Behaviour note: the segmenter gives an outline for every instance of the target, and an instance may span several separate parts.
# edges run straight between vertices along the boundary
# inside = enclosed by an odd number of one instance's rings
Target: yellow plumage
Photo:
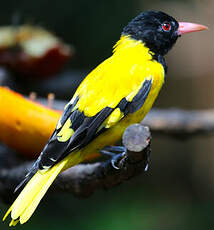
[[[163,66],[152,58],[152,54],[146,46],[140,41],[134,40],[127,36],[122,36],[118,43],[115,45],[113,55],[102,63],[88,75],[79,87],[72,99],[69,103],[66,108],[74,102],[76,97],[80,97],[76,104],[72,109],[72,112],[76,110],[83,112],[86,117],[92,117],[96,115],[106,107],[114,109],[106,119],[105,119],[97,130],[97,132],[104,127],[108,129],[79,150],[76,149],[58,163],[45,171],[39,170],[37,172],[28,183],[5,215],[4,220],[11,213],[12,220],[10,225],[15,226],[19,221],[22,225],[30,218],[44,195],[58,174],[68,168],[79,163],[89,154],[99,151],[104,147],[113,144],[119,140],[127,126],[133,123],[139,122],[148,112],[157,96],[164,81],[164,71]],[[132,102],[133,98],[135,97],[146,80],[152,80],[151,88],[143,106],[134,113],[130,113],[125,116],[123,112],[117,106],[121,99],[125,98],[128,102]],[[60,120],[57,127],[58,131],[57,138],[59,142],[65,142],[75,134],[75,131],[71,128],[72,122],[68,119],[63,126]]]
[[[147,47],[144,46],[141,41],[138,41],[131,39],[127,36],[122,36],[115,46],[113,55],[102,63],[90,73],[76,91],[74,98],[78,95],[82,96],[76,106],[80,111],[84,111],[86,116],[93,116],[107,106],[114,108],[119,103],[122,98],[127,97],[131,99],[136,95],[141,84],[147,79],[154,79],[158,78],[154,86],[158,92],[163,82],[164,70],[161,64],[155,61],[152,61],[152,55]]]
[[[60,131],[57,135],[58,139],[57,137],[58,141],[63,142],[67,141],[73,134],[75,132],[70,128],[71,126],[71,121],[69,120],[67,120],[64,125]]]

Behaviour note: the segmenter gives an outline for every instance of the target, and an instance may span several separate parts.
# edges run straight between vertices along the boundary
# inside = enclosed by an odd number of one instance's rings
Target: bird
[[[123,29],[120,38],[113,47],[113,51],[111,56],[105,60],[89,73],[77,89],[72,98],[65,107],[62,115],[58,122],[54,131],[37,160],[35,162],[29,172],[16,190],[23,188],[18,196],[5,215],[3,221],[10,215],[11,219],[10,226],[14,226],[18,223],[23,224],[27,222],[34,212],[43,197],[59,173],[81,162],[88,156],[93,153],[103,152],[111,154],[116,150],[121,149],[121,154],[126,150],[118,146],[114,146],[117,141],[121,139],[123,133],[128,126],[141,121],[151,108],[162,87],[167,71],[167,65],[164,57],[173,46],[181,35],[192,32],[200,31],[208,29],[207,27],[199,24],[184,22],[179,22],[171,16],[163,12],[150,10],[141,13],[129,22]],[[116,167],[112,162],[112,167]]]

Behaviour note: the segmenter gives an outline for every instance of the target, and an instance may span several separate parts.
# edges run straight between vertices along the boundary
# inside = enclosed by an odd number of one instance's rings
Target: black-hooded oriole
[[[31,216],[48,189],[59,173],[79,163],[89,154],[100,151],[106,146],[110,146],[120,139],[126,127],[143,119],[152,106],[164,82],[164,78],[167,68],[164,56],[172,47],[175,43],[179,36],[185,33],[203,30],[207,27],[198,24],[178,22],[172,17],[160,11],[148,11],[142,13],[133,19],[123,30],[120,39],[114,47],[112,56],[105,60],[92,71],[84,80],[78,88],[72,99],[65,107],[64,112],[47,144],[44,148],[39,157],[23,182],[29,181],[5,215],[4,219],[11,213],[12,220],[9,226],[14,226],[19,222],[23,225]]]

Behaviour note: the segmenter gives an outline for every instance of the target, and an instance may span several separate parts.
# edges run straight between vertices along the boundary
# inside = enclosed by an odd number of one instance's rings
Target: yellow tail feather
[[[20,220],[14,220],[12,219],[9,225],[11,227],[12,226],[16,226],[19,221]]]
[[[26,222],[32,215],[41,200],[47,191],[50,186],[53,182],[57,176],[62,170],[66,164],[68,159],[66,159],[60,162],[52,168],[45,172],[40,171],[40,170],[35,174],[22,191],[15,201],[4,216],[3,221],[7,218],[7,216],[11,213],[12,222],[11,220],[10,225],[10,226],[14,226],[19,222],[22,224]]]
[[[60,162],[51,168],[46,171],[37,170],[37,172],[31,179],[24,188],[15,201],[8,210],[3,218],[3,222],[7,217],[11,212],[11,221],[9,226],[14,226],[18,223],[23,224],[28,221],[34,212],[38,205],[50,186],[53,182],[59,173],[77,164],[82,161],[82,156],[81,151],[73,152]]]

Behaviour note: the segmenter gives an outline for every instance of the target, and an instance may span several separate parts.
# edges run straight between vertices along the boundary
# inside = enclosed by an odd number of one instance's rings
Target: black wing
[[[47,169],[53,166],[77,148],[81,149],[89,143],[96,137],[107,129],[105,127],[101,128],[103,123],[115,109],[118,108],[124,113],[124,118],[128,113],[133,113],[140,109],[143,105],[150,91],[152,83],[152,79],[150,80],[145,80],[142,86],[130,103],[125,97],[120,101],[116,108],[115,108],[106,107],[94,116],[90,117],[85,116],[84,113],[79,111],[78,108],[73,111],[75,106],[78,101],[78,97],[75,99],[73,104],[68,104],[59,122],[58,128],[56,128],[48,142],[37,160],[23,182],[15,189],[17,190],[29,180],[35,173],[39,169]],[[60,142],[57,135],[60,131],[69,118],[71,122],[71,128],[74,132],[72,136],[68,140],[64,142]]]
[[[39,169],[45,169],[51,167],[77,148],[81,149],[94,139],[98,135],[105,130],[105,127],[101,129],[100,128],[103,123],[114,110],[115,108],[106,107],[93,117],[89,117],[85,116],[83,112],[80,112],[77,108],[74,112],[70,112],[74,107],[74,105],[69,108],[69,105],[66,109],[61,119],[62,127],[65,123],[67,119],[71,119],[71,127],[74,131],[74,133],[68,141],[64,142],[59,142],[57,139],[57,135],[61,129],[56,130],[50,139],[43,151],[40,158],[39,163]],[[123,112],[125,116],[130,113],[134,113],[142,107],[150,91],[152,83],[152,80],[145,80],[142,86],[131,102],[127,101],[125,97],[122,99],[116,108],[120,108],[121,112]],[[75,100],[76,102],[79,100]]]
[[[124,97],[120,102],[117,107],[123,112],[125,116],[130,113],[133,113],[140,109],[143,105],[150,91],[152,83],[152,79],[150,80],[145,80],[142,86],[139,91],[132,100],[131,102],[127,101],[126,97],[125,99]]]
[[[67,118],[71,120],[71,128],[75,131],[71,138],[64,142],[60,142],[57,135],[61,129],[56,130],[48,142],[40,156],[39,165],[39,169],[46,169],[54,165],[66,156],[77,148],[81,149],[91,141],[99,128],[105,120],[111,113],[115,109],[106,107],[93,117],[89,117],[85,116],[83,112],[78,111],[78,109],[72,112],[69,118]]]

